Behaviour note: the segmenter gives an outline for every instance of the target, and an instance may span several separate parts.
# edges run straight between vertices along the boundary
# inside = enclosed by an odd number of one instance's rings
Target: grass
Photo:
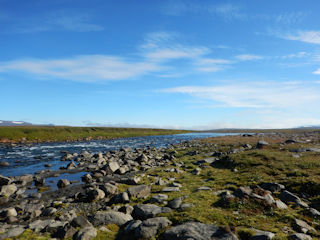
[[[164,135],[181,133],[185,133],[188,131],[180,130],[152,129],[142,128],[119,128],[97,127],[65,127],[33,126],[27,126],[23,127],[0,127],[0,142],[46,142],[55,141],[53,142],[62,141],[77,141],[99,139],[110,139],[126,137],[148,136],[153,135]]]

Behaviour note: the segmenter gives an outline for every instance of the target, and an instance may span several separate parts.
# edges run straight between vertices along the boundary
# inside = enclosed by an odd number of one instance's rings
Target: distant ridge
[[[0,120],[0,126],[55,126],[52,124],[33,124],[28,122],[22,121],[14,121]]]

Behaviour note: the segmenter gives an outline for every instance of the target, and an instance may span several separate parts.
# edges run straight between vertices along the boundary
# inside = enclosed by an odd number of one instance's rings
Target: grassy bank
[[[98,127],[67,127],[61,126],[57,127],[37,126],[26,126],[22,127],[0,127],[0,142],[4,143],[8,142],[39,142],[62,141],[76,141],[98,139],[108,139],[126,137],[146,136],[155,135],[164,135],[181,133],[185,133],[188,131],[180,130],[152,129],[142,128],[120,128]]]

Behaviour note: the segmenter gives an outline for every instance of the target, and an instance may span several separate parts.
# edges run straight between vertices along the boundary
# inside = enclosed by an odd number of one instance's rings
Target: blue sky
[[[320,3],[316,0],[249,1],[143,0],[86,0],[0,0],[0,120],[22,120],[35,123],[50,123],[62,125],[88,126],[92,125],[202,129],[210,129],[230,127],[253,128],[279,128],[314,125],[320,125],[320,17]]]

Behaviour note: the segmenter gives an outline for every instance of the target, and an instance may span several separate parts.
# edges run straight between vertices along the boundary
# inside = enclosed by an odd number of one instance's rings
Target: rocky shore
[[[277,151],[295,160],[310,157],[319,159],[320,148],[318,132],[294,135],[286,135],[282,134],[230,136],[213,140],[183,142],[166,148],[123,149],[115,151],[92,153],[83,150],[80,154],[66,152],[60,160],[69,162],[65,168],[58,171],[43,170],[33,175],[25,175],[14,177],[0,176],[0,221],[0,239],[15,238],[33,239],[37,236],[42,236],[46,239],[173,239],[256,239],[315,239],[319,237],[320,213],[317,197],[320,196],[320,192],[294,192],[291,184],[286,184],[290,175],[285,178],[279,173],[279,178],[268,170],[269,176],[252,179],[245,174],[248,169],[259,168],[261,164],[267,166],[278,159],[262,159],[263,164],[243,162],[237,162],[236,158],[255,156],[259,154]],[[260,214],[262,219],[285,219],[281,223],[281,231],[268,231],[251,227],[249,222],[241,222],[242,214],[251,215],[254,211],[252,219]],[[82,176],[80,183],[62,179],[57,183],[58,190],[45,191],[46,178],[74,172],[88,172]],[[215,211],[224,211],[223,220],[202,218],[211,207]],[[221,185],[222,178],[239,179],[239,181]],[[31,194],[27,191],[31,185],[39,189]],[[263,181],[266,179],[274,179],[278,181]],[[193,214],[198,211],[199,219]],[[227,221],[229,214],[232,221]],[[239,225],[235,225],[237,219]],[[217,216],[212,214],[212,218]]]

